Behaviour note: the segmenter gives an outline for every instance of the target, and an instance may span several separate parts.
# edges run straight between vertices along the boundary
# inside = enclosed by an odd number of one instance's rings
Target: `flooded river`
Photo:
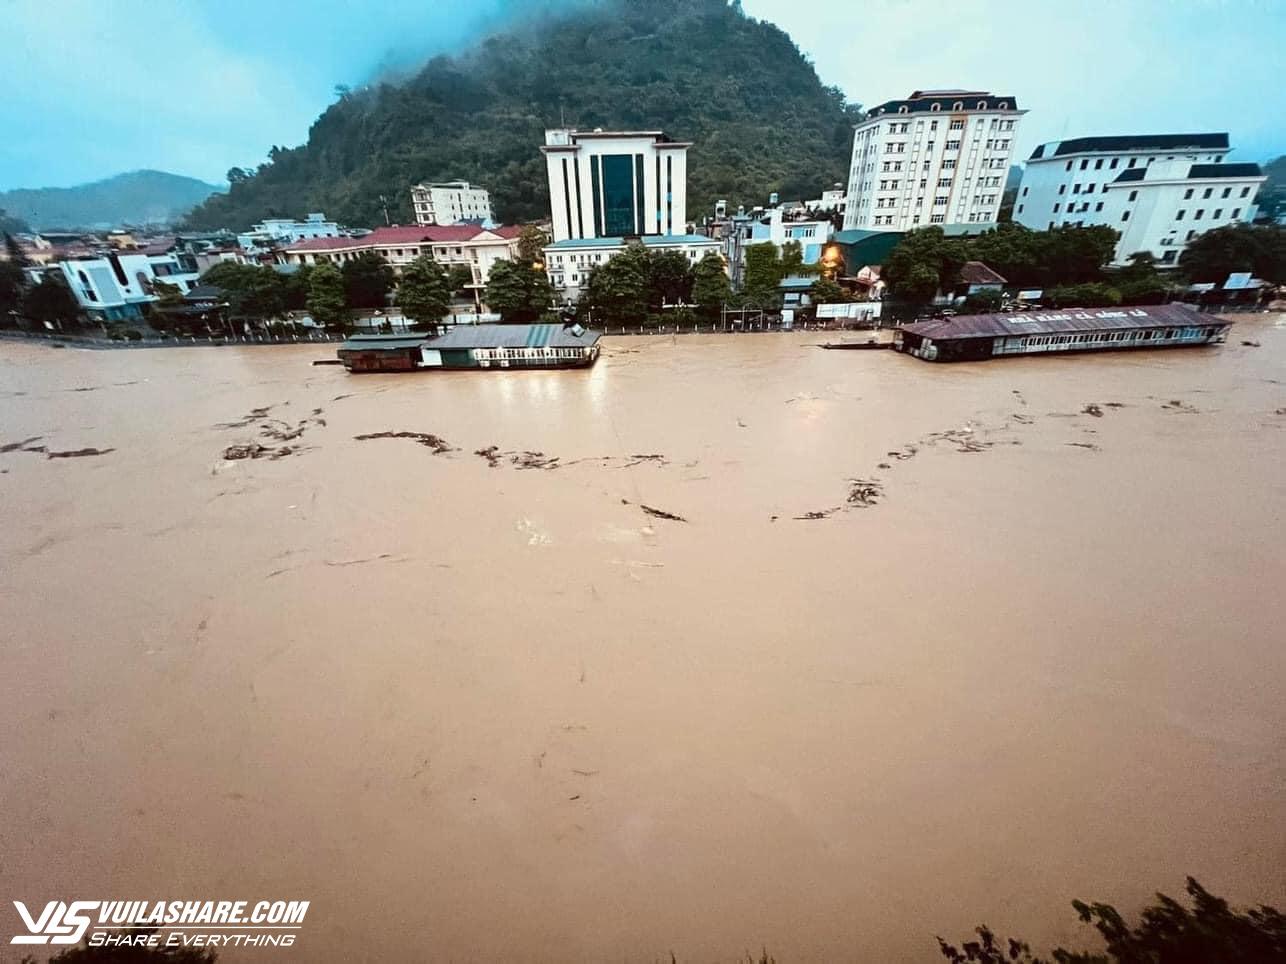
[[[1081,896],[1135,911],[1157,888],[1180,895],[1187,873],[1234,902],[1286,903],[1286,516],[1286,319],[1241,319],[1225,347],[936,366],[887,352],[821,352],[816,334],[612,338],[592,371],[355,376],[310,364],[326,347],[85,351],[0,342],[0,887],[6,931],[18,926],[9,899],[310,899],[295,951],[224,952],[225,959],[651,960],[728,961],[765,947],[780,961],[936,961],[935,934],[961,939],[981,920],[1045,948],[1057,940],[1093,946],[1067,902]],[[265,445],[261,458],[223,459],[235,445]]]

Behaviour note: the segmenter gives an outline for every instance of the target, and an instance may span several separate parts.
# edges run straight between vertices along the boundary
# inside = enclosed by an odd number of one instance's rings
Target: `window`
[[[1219,208],[1214,210],[1213,214],[1213,218],[1217,219],[1221,218],[1223,209]]]
[[[1088,159],[1082,159],[1080,166],[1080,170],[1086,170],[1088,165]]]
[[[952,184],[952,178],[948,177],[939,177],[937,185],[940,188],[950,188]]]
[[[1123,222],[1127,221],[1129,217],[1129,211],[1125,211],[1122,215],[1121,220]]]
[[[1131,169],[1135,167],[1137,159],[1135,158],[1130,158],[1127,167]]]
[[[948,201],[948,196],[936,196],[934,202],[934,206],[943,206],[947,205]]]
[[[1095,185],[1094,183],[1089,183],[1086,188],[1085,193],[1090,194],[1094,193]]]
[[[931,152],[934,150],[935,144],[934,140],[930,140],[926,142],[925,148],[926,152]]]
[[[1018,204],[1015,212],[1021,214],[1023,211],[1023,206],[1022,204]]]
[[[986,110],[988,106],[986,100],[981,100],[977,102],[977,110]]]
[[[945,170],[954,170],[957,163],[955,159],[947,159],[942,162],[942,168]]]
[[[1184,198],[1186,200],[1193,198],[1193,189],[1188,189],[1185,191]]]
[[[951,130],[963,130],[965,126],[965,121],[958,119],[950,121],[949,128]]]
[[[1073,186],[1073,194],[1079,194],[1081,191],[1081,185],[1078,183]]]
[[[958,150],[960,147],[960,140],[948,140],[945,145],[947,150]]]
[[[1185,213],[1185,209],[1179,209],[1176,214],[1175,219],[1177,221],[1183,220]]]
[[[1206,188],[1202,194],[1203,199],[1209,199],[1212,195],[1212,188]]]
[[[1059,213],[1060,205],[1059,203],[1055,203],[1053,207],[1053,213],[1056,213],[1055,214]]]
[[[1065,169],[1067,171],[1071,171],[1072,169],[1072,161],[1069,160],[1066,164]]]
[[[1204,213],[1204,209],[1197,209],[1194,215],[1194,220],[1198,221],[1202,219]]]
[[[1021,193],[1023,197],[1027,196],[1028,192],[1028,187],[1023,186]]]
[[[1193,230],[1189,230],[1186,234],[1185,241],[1190,241],[1195,236],[1196,232]]]
[[[931,106],[930,110],[934,112],[940,111],[942,105],[935,103]]]
[[[1231,191],[1231,186],[1223,190],[1221,197],[1226,199],[1230,197]]]
[[[1060,183],[1058,192],[1060,196],[1065,193],[1066,185]]]
[[[1103,168],[1104,159],[1101,158],[1096,160],[1095,165],[1095,170],[1099,170]]]
[[[1104,202],[1098,202],[1095,207],[1095,212],[1101,212],[1104,206]]]
[[[931,223],[945,223],[945,214],[933,214],[931,217]]]
[[[1240,197],[1244,198],[1248,196],[1250,192],[1250,187],[1246,187],[1241,190]]]
[[[956,101],[953,105],[953,111],[959,111],[963,110],[964,106],[962,101]]]
[[[1138,194],[1137,190],[1131,190],[1127,199],[1127,200],[1132,202],[1136,200]]]
[[[1109,169],[1116,169],[1118,165],[1118,158],[1112,158],[1109,165]]]
[[[1241,208],[1236,208],[1232,210],[1231,217],[1235,220],[1239,218],[1241,212]]]

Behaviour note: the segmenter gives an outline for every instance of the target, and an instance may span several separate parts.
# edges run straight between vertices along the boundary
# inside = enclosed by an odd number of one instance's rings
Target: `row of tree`
[[[884,261],[881,276],[897,299],[913,303],[928,303],[936,293],[955,287],[965,261],[981,261],[1003,276],[1011,287],[1044,289],[1044,300],[1057,304],[1105,305],[1157,303],[1187,282],[1223,282],[1230,273],[1247,271],[1274,284],[1286,282],[1286,230],[1276,226],[1234,225],[1209,231],[1194,239],[1179,257],[1178,272],[1160,272],[1150,251],[1133,254],[1127,267],[1110,269],[1120,235],[1108,226],[1065,226],[1038,232],[1008,221],[981,235],[950,238],[936,225],[916,230],[905,235]],[[983,309],[999,297],[990,293],[972,298],[967,307]]]

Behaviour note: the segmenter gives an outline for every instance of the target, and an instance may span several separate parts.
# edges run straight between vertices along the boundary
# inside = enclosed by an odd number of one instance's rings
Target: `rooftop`
[[[901,326],[907,331],[933,339],[961,339],[1072,333],[1081,332],[1211,324],[1211,318],[1182,303],[1171,305],[1122,308],[1073,308],[1043,311],[983,314],[917,322]]]
[[[600,238],[586,238],[568,239],[547,245],[544,250],[560,251],[592,248],[614,248],[622,246],[627,239],[620,237],[602,237]],[[686,244],[700,244],[717,245],[718,242],[703,235],[691,234],[681,235],[642,235],[636,239],[648,247]]]
[[[1189,133],[1142,135],[1094,136],[1045,143],[1036,147],[1029,160],[1037,160],[1083,153],[1112,153],[1157,150],[1229,150],[1228,133],[1216,133]]]
[[[437,349],[583,347],[594,345],[601,337],[601,332],[581,328],[581,335],[574,334],[574,329],[557,324],[517,325],[499,324],[457,325],[444,334],[425,341],[426,347]]]
[[[870,109],[865,113],[868,119],[888,114],[942,111],[946,112],[983,110],[1000,111],[1019,111],[1015,97],[995,95],[986,91],[945,89],[937,90],[913,91],[906,100],[891,100]]]
[[[1262,176],[1262,171],[1259,165],[1255,163],[1232,163],[1226,164],[1221,163],[1217,164],[1195,164],[1190,168],[1188,176],[1193,179],[1208,178],[1234,178],[1257,177]]]
[[[960,280],[964,283],[972,285],[1005,284],[1006,279],[981,261],[966,261],[962,266],[960,272]]]
[[[518,237],[521,232],[521,226],[504,226],[488,229],[475,225],[450,225],[404,226],[378,228],[360,238],[338,237],[308,239],[282,248],[288,252],[305,252],[393,245],[412,245],[424,243],[460,243],[486,239],[484,235],[491,235],[507,240]]]

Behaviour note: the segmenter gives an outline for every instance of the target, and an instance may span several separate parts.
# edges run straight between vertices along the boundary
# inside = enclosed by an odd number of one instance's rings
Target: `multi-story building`
[[[1253,219],[1255,195],[1266,178],[1256,163],[1224,163],[1230,149],[1228,133],[1181,134],[1086,137],[1038,145],[1027,162],[1014,206],[1014,221],[1040,231],[1063,225],[1108,225],[1121,232],[1113,263],[1123,266],[1134,253],[1149,252],[1163,265],[1173,265],[1185,245],[1203,231]]]
[[[159,301],[157,282],[174,286],[185,294],[198,284],[199,275],[185,258],[174,253],[112,252],[100,256],[62,260],[27,269],[33,283],[52,271],[61,274],[85,315],[97,322],[116,322],[139,321],[144,318],[144,306]]]
[[[411,195],[417,224],[450,226],[469,221],[481,223],[492,221],[492,211],[490,197],[487,190],[464,181],[423,183],[412,186]]]
[[[671,140],[662,131],[587,131],[548,129],[541,149],[546,158],[554,242],[545,248],[545,266],[552,285],[561,298],[575,301],[590,269],[623,250],[627,240],[636,239],[651,249],[680,251],[693,262],[720,247],[713,239],[690,233],[686,215],[686,152],[691,143]]]
[[[381,227],[360,238],[317,238],[288,246],[277,253],[278,263],[297,265],[327,263],[341,265],[367,252],[377,252],[397,272],[420,256],[427,255],[447,269],[462,266],[469,268],[472,280],[465,286],[473,290],[476,302],[480,303],[491,267],[498,260],[513,260],[517,257],[520,228],[514,225],[487,229],[470,225]]]
[[[252,225],[251,230],[237,236],[238,244],[245,250],[250,251],[275,247],[308,239],[338,237],[341,233],[337,223],[326,220],[324,213],[310,213],[304,221],[282,218],[267,219],[260,223]]]
[[[968,224],[984,229],[996,223],[1019,121],[1023,113],[1012,96],[998,96],[986,91],[932,90],[913,92],[907,99],[890,101],[867,111],[865,120],[856,125],[844,219],[845,230],[903,231],[929,225]]]

